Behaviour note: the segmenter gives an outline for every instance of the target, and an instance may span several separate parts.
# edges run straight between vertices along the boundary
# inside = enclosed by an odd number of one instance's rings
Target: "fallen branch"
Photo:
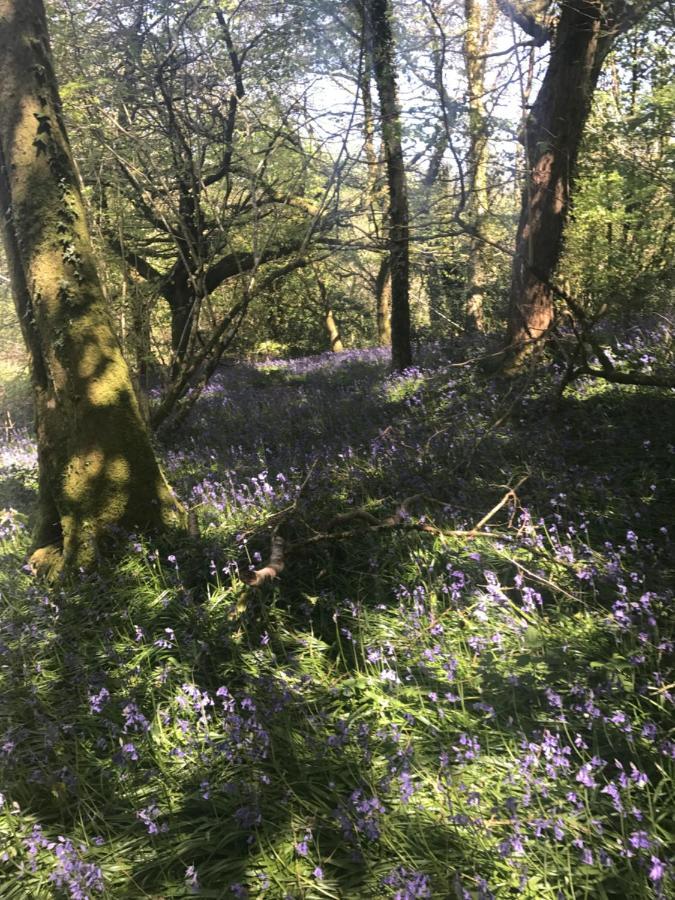
[[[253,570],[240,573],[240,577],[243,582],[249,586],[254,587],[258,587],[267,582],[276,579],[284,569],[285,565],[285,543],[283,538],[276,532],[272,535],[270,557],[266,566],[258,570]]]
[[[441,537],[461,537],[469,539],[476,537],[484,537],[492,539],[505,539],[504,535],[497,533],[473,530],[449,530],[440,528],[427,523],[417,522],[395,521],[390,520],[367,526],[365,530],[374,533],[397,530],[426,533]],[[363,533],[363,529],[358,531],[350,530],[339,532],[332,532],[318,533],[306,539],[289,545],[287,549],[289,553],[304,549],[317,543],[347,540],[358,536]]]
[[[380,520],[366,510],[361,509],[358,509],[336,515],[327,525],[327,531],[330,532],[340,525],[344,525],[354,521],[361,521],[368,525],[372,526],[380,524]]]
[[[278,525],[273,532],[269,561],[261,569],[246,571],[240,575],[241,580],[250,587],[258,587],[278,577],[285,567],[285,560],[287,556],[317,544],[349,540],[362,534],[364,530],[373,533],[392,531],[404,531],[430,534],[440,537],[464,538],[468,541],[480,537],[496,540],[504,540],[508,537],[501,533],[482,530],[487,523],[511,500],[517,502],[517,489],[530,477],[527,475],[522,477],[480,521],[471,529],[444,529],[429,523],[420,521],[411,521],[406,506],[422,496],[418,495],[408,498],[401,503],[394,514],[383,520],[379,520],[367,510],[359,509],[336,515],[329,523],[327,531],[317,533],[306,539],[286,544],[278,533]],[[338,531],[333,530],[339,525],[343,525],[355,521],[363,522],[364,527],[358,530],[354,529]]]
[[[260,569],[241,572],[239,577],[247,586],[258,587],[277,578],[284,569],[286,557],[320,543],[345,541],[362,535],[364,529],[356,530],[336,531],[318,533],[306,539],[288,544],[277,534],[273,536],[269,562]],[[503,540],[507,537],[502,534],[474,529],[470,530],[450,530],[437,527],[427,523],[390,520],[365,526],[365,530],[371,533],[377,533],[389,531],[399,531],[425,533],[440,537],[460,537],[469,540],[480,537],[496,540]]]
[[[606,380],[610,383],[670,389],[675,388],[675,378],[634,372],[622,372],[614,368],[596,369],[586,364],[581,366],[575,371],[575,377],[585,375]]]

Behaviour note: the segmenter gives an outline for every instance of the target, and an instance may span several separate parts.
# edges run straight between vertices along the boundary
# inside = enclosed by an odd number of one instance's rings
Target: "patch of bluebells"
[[[23,517],[13,508],[5,508],[0,513],[0,541],[6,541],[11,539],[26,532],[27,524]],[[0,463],[0,473],[2,467]]]
[[[29,835],[22,840],[28,857],[31,871],[36,872],[40,864],[45,865],[50,869],[49,880],[71,900],[87,900],[101,894],[104,889],[103,875],[99,866],[86,861],[87,848],[83,845],[75,846],[73,841],[63,836],[59,836],[54,840],[48,839],[40,825],[36,824]]]
[[[386,812],[385,806],[377,796],[370,795],[360,788],[354,790],[347,801],[336,810],[334,814],[340,825],[344,839],[354,843],[359,837],[371,842],[379,841],[381,833],[381,820]]]
[[[395,900],[421,900],[432,897],[431,879],[425,872],[409,870],[402,866],[398,866],[382,878],[382,885],[390,891],[389,895]]]
[[[148,834],[152,835],[156,835],[168,832],[168,823],[164,821],[160,821],[161,812],[156,803],[152,803],[146,807],[137,811],[136,815],[139,820],[145,827]]]

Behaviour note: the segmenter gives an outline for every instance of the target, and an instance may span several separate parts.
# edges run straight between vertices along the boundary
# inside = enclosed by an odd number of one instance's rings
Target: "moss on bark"
[[[0,0],[0,203],[15,300],[32,363],[40,476],[40,518],[36,532],[35,566],[52,572],[61,568],[91,564],[102,536],[112,529],[185,527],[185,515],[160,470],[141,416],[128,369],[108,315],[99,281],[76,171],[66,135],[50,49],[42,0]]]

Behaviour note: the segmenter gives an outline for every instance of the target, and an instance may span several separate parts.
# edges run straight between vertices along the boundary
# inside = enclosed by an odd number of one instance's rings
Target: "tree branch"
[[[268,561],[263,569],[241,572],[239,577],[246,584],[252,587],[258,587],[265,583],[278,577],[285,567],[285,543],[282,537],[275,531],[272,536],[270,556]]]
[[[109,246],[127,263],[137,272],[140,277],[149,282],[160,282],[164,276],[144,258],[135,252],[130,250],[116,237],[108,235],[107,237]]]
[[[301,250],[306,242],[306,237],[302,236],[292,241],[254,253],[249,251],[230,254],[221,258],[208,269],[204,277],[204,285],[207,293],[213,293],[222,283],[228,279],[253,270],[258,266],[277,259],[281,259]]]
[[[533,15],[525,10],[521,4],[507,0],[497,0],[497,4],[501,12],[516,23],[522,30],[533,38],[534,46],[542,46],[550,40],[551,36],[551,30],[550,26],[544,26],[536,20]]]

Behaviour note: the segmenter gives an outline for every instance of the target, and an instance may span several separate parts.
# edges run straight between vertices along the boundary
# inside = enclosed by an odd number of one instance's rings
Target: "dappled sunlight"
[[[103,361],[103,355],[99,346],[93,342],[85,346],[78,367],[78,374],[81,379],[90,379],[95,373]]]
[[[13,127],[13,144],[16,164],[15,179],[15,202],[20,205],[28,201],[34,187],[34,164],[41,148],[36,146],[36,132],[40,124],[40,117],[44,117],[44,108],[35,95],[25,92],[20,98],[17,106],[15,120]],[[38,223],[32,223],[35,228]],[[42,152],[44,156],[44,146]]]
[[[673,23],[649,0],[579,0],[575,2],[360,0],[346,3],[0,0],[0,747],[0,899],[5,900],[451,900],[667,900],[672,882],[673,737],[675,376],[671,143]]]
[[[128,462],[124,457],[120,456],[108,461],[106,465],[106,478],[120,488],[129,482],[130,477],[130,467]]]
[[[88,354],[87,375],[82,375],[86,382],[86,395],[89,402],[95,407],[112,406],[119,402],[121,396],[129,390],[129,376],[127,366],[119,348],[110,346],[104,350],[98,348],[97,343],[92,342],[86,350]],[[99,357],[93,369],[89,369],[89,364],[95,355]],[[92,345],[99,353],[94,354],[91,350]]]

